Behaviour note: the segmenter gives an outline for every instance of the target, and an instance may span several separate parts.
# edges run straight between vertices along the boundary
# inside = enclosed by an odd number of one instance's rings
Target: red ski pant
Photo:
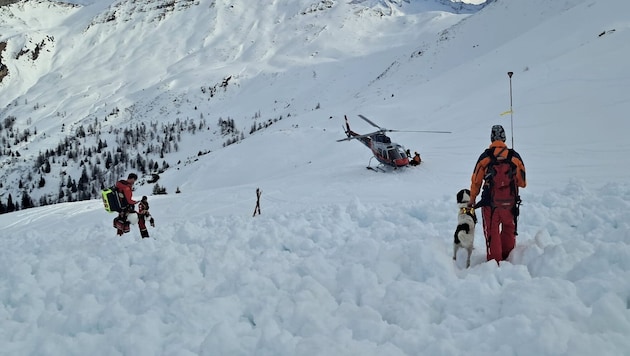
[[[482,207],[483,227],[487,250],[487,261],[494,260],[498,262],[502,260],[506,260],[515,245],[515,223],[512,209],[494,209],[488,206]]]
[[[144,217],[145,216],[139,216],[138,223],[139,228],[140,232],[142,238],[146,238],[150,236],[149,235],[146,225],[146,221]]]

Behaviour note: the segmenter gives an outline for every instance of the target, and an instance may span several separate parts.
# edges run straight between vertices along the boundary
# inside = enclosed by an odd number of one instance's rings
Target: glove
[[[149,221],[151,226],[154,227],[155,227],[154,219],[151,217]]]

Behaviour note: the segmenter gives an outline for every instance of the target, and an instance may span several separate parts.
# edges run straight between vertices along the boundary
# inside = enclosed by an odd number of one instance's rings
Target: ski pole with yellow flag
[[[514,144],[513,125],[513,112],[512,91],[512,81],[513,71],[512,73],[511,71],[507,73],[509,78],[509,89],[510,105],[510,109],[507,111],[501,113],[500,116],[504,116],[508,114],[510,115],[510,119],[511,125],[510,124],[511,131],[511,135],[512,149],[514,148]]]

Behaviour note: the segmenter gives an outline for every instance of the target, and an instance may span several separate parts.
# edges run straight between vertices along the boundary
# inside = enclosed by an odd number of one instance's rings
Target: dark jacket
[[[149,218],[150,216],[149,210],[149,206],[148,202],[142,201],[140,201],[138,205],[138,213],[139,217],[144,218]]]

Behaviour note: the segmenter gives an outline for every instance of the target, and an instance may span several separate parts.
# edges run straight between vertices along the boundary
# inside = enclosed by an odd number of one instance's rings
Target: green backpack
[[[122,205],[119,198],[118,189],[114,186],[109,188],[102,191],[102,198],[105,210],[110,213],[118,212],[122,212]]]

